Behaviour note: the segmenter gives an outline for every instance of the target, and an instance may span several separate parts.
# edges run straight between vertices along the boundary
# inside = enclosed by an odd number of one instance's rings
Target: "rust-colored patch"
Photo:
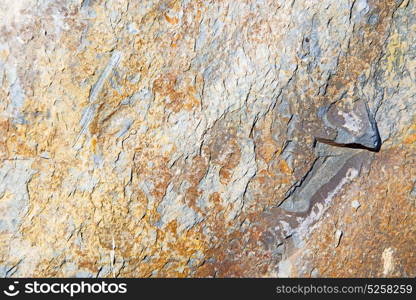
[[[416,142],[416,134],[413,134],[409,136],[404,139],[404,143],[407,144],[412,144]]]
[[[97,138],[95,137],[94,136],[91,140],[91,149],[93,153],[96,153],[97,143]]]
[[[281,160],[279,163],[279,168],[282,173],[287,174],[292,174],[293,172],[289,167],[286,161],[285,160]]]
[[[163,15],[165,16],[165,20],[172,25],[174,25],[178,24],[179,20],[177,16],[176,18],[176,16],[171,18],[171,16],[170,18],[167,14]]]
[[[190,111],[198,107],[200,103],[196,96],[196,91],[195,87],[188,85],[180,91],[178,85],[183,83],[178,81],[177,76],[171,73],[159,76],[153,83],[153,90],[156,95],[162,98],[160,100],[164,101],[167,108],[177,113],[178,112],[184,109]]]
[[[220,177],[220,182],[226,186],[229,182],[232,176],[232,171],[239,163],[241,155],[241,152],[237,143],[235,140],[232,140],[230,144],[230,148],[228,149],[229,153],[226,155],[225,162],[219,173]]]

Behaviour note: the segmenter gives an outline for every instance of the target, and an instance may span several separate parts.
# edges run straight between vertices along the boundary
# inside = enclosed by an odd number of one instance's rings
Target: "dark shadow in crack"
[[[331,140],[320,138],[315,138],[317,142],[324,143],[332,146],[339,147],[355,149],[360,149],[369,151],[374,152],[379,152],[381,147],[381,142],[377,143],[377,147],[373,148],[370,148],[357,143],[349,143],[347,144],[337,143]]]

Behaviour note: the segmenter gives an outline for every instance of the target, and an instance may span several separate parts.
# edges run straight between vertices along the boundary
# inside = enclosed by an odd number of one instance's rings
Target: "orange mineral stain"
[[[166,13],[165,15],[165,18],[167,22],[173,25],[179,24],[178,23],[179,21],[177,17],[172,17],[174,18],[169,17]]]

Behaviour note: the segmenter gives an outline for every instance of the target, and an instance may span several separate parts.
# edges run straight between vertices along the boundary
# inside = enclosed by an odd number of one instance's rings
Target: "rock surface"
[[[416,83],[416,3],[412,0],[307,0],[276,1],[104,0],[0,0],[0,275],[4,277],[205,277],[218,276],[283,277],[416,276]]]

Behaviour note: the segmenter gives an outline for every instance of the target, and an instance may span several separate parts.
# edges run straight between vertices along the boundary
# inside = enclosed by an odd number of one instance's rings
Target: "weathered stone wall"
[[[416,276],[416,115],[416,3],[412,0],[279,0],[198,1],[184,0],[19,0],[0,0],[0,206],[0,275],[45,277],[88,276],[98,277],[271,276]]]

